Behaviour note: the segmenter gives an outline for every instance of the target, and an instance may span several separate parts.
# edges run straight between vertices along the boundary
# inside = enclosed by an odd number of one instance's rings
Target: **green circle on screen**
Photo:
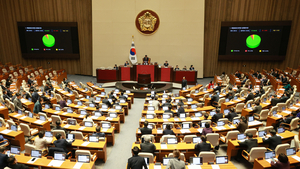
[[[49,34],[45,34],[42,38],[43,44],[47,47],[53,47],[55,44],[55,40],[54,36],[53,36]]]
[[[261,37],[259,35],[253,34],[249,36],[248,36],[246,40],[246,43],[247,47],[252,48],[256,48],[260,45],[261,41]]]

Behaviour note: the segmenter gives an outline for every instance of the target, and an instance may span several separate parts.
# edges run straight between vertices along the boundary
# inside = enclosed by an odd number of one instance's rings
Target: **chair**
[[[239,132],[238,130],[235,130],[227,132],[227,135],[225,136],[221,134],[220,140],[225,143],[228,143],[228,140],[233,139],[237,139],[237,134],[238,136]]]
[[[26,143],[25,146],[25,153],[30,154],[31,154],[31,150],[35,150],[35,146],[32,144],[30,144]]]
[[[149,158],[149,163],[155,163],[154,160],[155,162],[154,157],[155,156],[151,153],[140,152],[138,155],[145,158],[145,157],[148,158]]]
[[[250,162],[255,162],[253,161],[257,158],[264,157],[264,155],[267,150],[265,147],[253,147],[249,153],[247,151],[243,150],[244,153],[242,153],[242,155],[246,160]],[[244,154],[245,152],[247,155],[248,156],[244,155]]]
[[[30,129],[29,125],[28,124],[20,123],[20,127],[22,131],[23,131],[25,136],[28,137],[32,137],[37,134],[39,133],[37,132],[39,132],[37,128],[33,129]]]
[[[2,123],[2,127],[5,127],[6,125],[5,121],[1,116],[0,118],[0,123]]]
[[[60,94],[56,94],[57,103],[58,102],[59,102],[64,99],[62,97]]]
[[[170,124],[170,127],[173,128],[174,127],[174,123],[168,122],[166,122],[161,125],[163,126],[169,124]],[[162,126],[161,128],[163,128]]]
[[[86,140],[87,138],[83,136],[82,132],[78,131],[71,131],[70,134],[74,134],[75,135],[75,139]]]
[[[79,94],[78,93],[76,90],[72,90],[74,95],[75,95],[75,97],[76,99],[83,98],[83,95]]]
[[[253,100],[249,100],[249,102],[248,100],[245,106],[247,107],[248,104],[252,104],[251,105],[253,104]]]
[[[217,133],[208,133],[207,135],[206,133],[207,141],[208,141],[215,147],[219,145],[219,134]]]
[[[228,124],[228,118],[222,118],[217,121],[222,121],[226,124]]]
[[[76,150],[75,152],[75,156],[77,160],[77,156],[80,155],[89,155],[91,160],[92,161],[96,161],[97,160],[97,156],[95,152],[92,156],[91,153],[89,150]]]
[[[154,123],[148,123],[148,127],[149,125],[153,127],[151,128],[154,129],[156,128],[156,124]]]
[[[277,109],[278,111],[278,107],[276,106],[274,106],[270,109],[269,114],[270,116],[273,115],[273,111],[274,111],[278,112]]]
[[[225,98],[220,98],[218,102],[218,106],[221,107],[222,103],[226,102],[225,101]]]
[[[200,152],[199,155],[199,157],[202,157],[203,163],[212,162],[214,162],[215,158],[215,153],[213,152]]]
[[[244,133],[246,134],[247,133],[252,133],[253,136],[257,136],[257,129],[255,128],[248,128],[250,129],[246,129]]]
[[[211,126],[212,121],[211,123],[211,120],[202,120],[201,123],[205,123],[208,122]]]
[[[275,105],[279,108],[277,110],[281,112],[282,111],[282,107],[286,106],[286,103],[277,103],[277,105]]]
[[[265,109],[261,111],[260,114],[255,113],[254,115],[258,117],[258,118],[255,119],[262,121],[265,120],[267,120],[268,114],[269,114],[269,110],[267,109]]]
[[[43,116],[46,120],[47,119],[47,115],[44,113],[40,112],[38,113],[39,117]]]
[[[294,140],[293,140],[295,145],[296,151],[298,151],[300,147],[299,137],[300,136],[296,135],[294,136]]]
[[[160,143],[167,143],[167,139],[170,138],[176,138],[176,136],[174,135],[163,135],[161,139],[160,138]]]
[[[270,133],[268,132],[275,127],[272,126],[267,126],[262,129],[266,131],[266,133]]]
[[[192,143],[193,142],[193,138],[198,136],[196,135],[185,135],[183,141],[184,142],[191,142]]]
[[[201,102],[205,102],[205,99],[209,97],[209,94],[203,94],[205,95],[201,98],[199,98],[200,103]]]
[[[9,119],[8,121],[7,119],[7,122],[9,126],[10,129],[12,125],[16,125],[15,122]]]
[[[286,149],[290,147],[291,146],[287,143],[283,144],[280,144],[276,146],[275,151],[276,156],[277,156],[281,153],[286,154]]]
[[[53,130],[52,133],[53,131],[53,136],[57,136],[55,135],[58,134],[58,133],[62,135],[63,138],[66,138],[66,134],[64,130]]]
[[[146,137],[150,137],[151,138],[151,142],[154,143],[155,141],[155,139],[154,135],[150,134],[145,134],[141,136],[141,140],[142,139]]]
[[[92,91],[94,90],[90,87],[87,87],[90,92],[95,95],[98,93],[96,91]]]
[[[236,113],[241,113],[243,108],[244,108],[245,104],[243,103],[238,103],[236,106],[235,111],[236,109]]]
[[[61,116],[55,115],[51,115],[52,123],[54,125],[56,125],[56,121],[61,121],[62,122],[61,118],[59,117]]]
[[[284,127],[287,128],[289,130],[294,130],[298,128],[298,124],[299,118],[298,117],[294,118],[293,118],[290,123],[290,124],[285,123],[281,123],[287,126],[290,126],[288,127]]]
[[[185,161],[185,155],[182,153],[180,153],[180,159],[181,161]],[[173,153],[169,153],[168,156],[168,158],[174,158]]]

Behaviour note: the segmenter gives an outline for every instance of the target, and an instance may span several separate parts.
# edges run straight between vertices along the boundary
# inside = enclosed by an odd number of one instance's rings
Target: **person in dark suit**
[[[241,78],[241,75],[238,70],[235,72],[235,76],[238,78]]]
[[[283,73],[280,77],[281,80],[283,85],[286,85],[288,81],[285,75]]]
[[[262,110],[262,106],[260,104],[260,100],[259,100],[255,102],[255,108],[254,106],[253,110],[251,114],[260,114],[261,110]]]
[[[277,146],[278,145],[282,143],[281,137],[276,135],[276,131],[273,129],[271,129],[270,132],[271,137],[268,138],[266,135],[264,139],[263,137],[263,143],[265,143],[269,144],[269,148],[274,151]]]
[[[168,61],[165,61],[164,65],[163,63],[164,67],[168,67],[169,65]]]
[[[282,123],[290,124],[293,119],[296,118],[297,114],[296,110],[295,112],[294,110],[289,117],[284,117],[281,123],[280,122],[280,126],[284,127],[285,125]]]
[[[271,161],[271,164],[272,168],[279,169],[290,169],[290,163],[288,158],[284,153],[280,153],[278,156],[278,160],[275,159],[275,162]]]
[[[218,106],[219,96],[217,91],[216,90],[211,98],[211,105],[215,107],[217,107]]]
[[[195,70],[193,65],[191,65],[189,69],[190,70]]]
[[[2,97],[5,102],[5,98],[6,99],[10,100],[10,98],[7,94],[7,91],[5,90],[3,90],[3,96]]]
[[[166,128],[167,129],[163,130],[163,135],[175,135],[174,131],[172,129],[171,131],[171,126],[172,125],[168,124],[167,123]]]
[[[248,129],[247,119],[243,116],[241,116],[240,119],[240,121],[236,127],[237,129],[240,133],[244,133],[246,129]]]
[[[0,147],[0,169],[3,169],[9,164],[7,163],[8,157],[5,153],[5,147]]]
[[[110,102],[109,101],[107,96],[105,96],[105,97],[102,101],[102,103],[108,105],[106,106],[111,107],[112,106]]]
[[[202,142],[195,145],[195,150],[199,152],[199,153],[203,151],[211,151],[211,144],[206,142],[207,139],[206,136],[202,135],[201,138]]]
[[[258,147],[258,143],[257,139],[253,139],[253,134],[251,133],[247,133],[246,136],[247,136],[245,141],[243,142],[238,142],[240,146],[247,147],[246,151],[249,153],[253,147]],[[244,149],[239,149],[237,154],[236,161],[240,162],[238,161],[240,161],[241,154],[243,150]]]
[[[18,93],[16,93],[16,97],[13,102],[15,107],[15,111],[21,110],[23,111],[26,109],[24,108],[23,108],[22,104],[20,98],[21,100],[21,95]]]
[[[127,101],[127,97],[125,95],[124,97],[124,92],[121,92],[120,97],[119,95],[119,99],[125,99],[123,100]]]
[[[144,138],[145,142],[140,144],[141,152],[145,152],[152,153],[154,156],[155,149],[156,151],[156,146],[152,143],[151,142],[151,138],[148,136]]]
[[[142,169],[144,166],[144,169],[148,169],[147,165],[143,157],[139,156],[138,157],[139,149],[136,145],[132,150],[133,157],[132,155],[132,157],[128,159],[127,169]]]
[[[7,160],[8,164],[8,168],[9,167],[12,169],[29,169],[29,167],[23,164],[19,164],[14,156],[10,156]]]
[[[182,70],[187,70],[186,66],[184,66]]]
[[[168,108],[168,110],[165,110],[164,113],[171,113],[173,117],[172,105],[169,105]]]
[[[214,91],[218,91],[220,94],[221,90],[221,86],[220,83],[217,83],[217,85],[214,89]]]
[[[150,58],[146,57],[148,56],[146,54],[145,57],[143,59],[143,64],[150,64]]]
[[[115,71],[116,70],[118,70],[118,67],[116,63],[114,66]]]
[[[40,97],[36,90],[34,90],[32,94],[32,101],[33,103],[37,102],[37,101]]]
[[[56,137],[56,139],[58,140],[54,141],[53,145],[54,143],[55,147],[64,149],[64,150],[67,154],[69,151],[67,148],[67,146],[72,146],[72,142],[69,142],[65,140],[67,139],[63,139],[61,134],[59,133],[57,133],[55,137]]]
[[[30,79],[29,77],[27,83],[30,87],[34,81],[34,80],[33,76],[30,76]]]
[[[183,106],[184,104],[182,99],[181,98],[177,105],[179,106]]]
[[[129,62],[127,60],[124,64],[125,67],[130,66]]]
[[[276,106],[278,102],[279,104],[280,100],[280,99],[277,98],[277,95],[273,94],[275,95],[272,95],[271,104],[272,106]]]
[[[66,134],[67,132],[67,130],[65,128],[61,127],[61,122],[62,121],[58,120],[56,122],[56,126],[51,130],[64,130],[65,132]]]
[[[146,126],[148,126],[148,121],[146,121],[144,122],[144,126],[145,127],[141,128],[140,127],[141,135],[148,134],[152,134],[152,129],[150,129]]]
[[[166,101],[163,105],[162,103],[162,107],[166,107],[164,106],[168,107],[171,106],[172,107],[171,101],[170,100],[166,100]]]
[[[174,70],[177,71],[181,69],[179,68],[177,64]]]
[[[285,103],[289,98],[287,95],[286,91],[280,99],[279,103]]]
[[[187,85],[187,79],[186,81],[185,77],[183,77],[182,82],[182,90],[185,86],[186,89]]]
[[[183,106],[180,105],[177,111],[177,114],[185,113],[185,108],[184,110]]]
[[[39,99],[35,102],[33,111],[36,115],[37,114],[42,111],[41,98],[37,98]]]
[[[221,111],[218,109],[216,109],[216,114],[214,114],[212,118],[212,122],[218,123],[217,122],[218,120],[222,118],[223,118],[223,114],[219,112]]]
[[[242,90],[240,84],[239,86],[238,84],[236,93],[240,93]]]
[[[248,89],[248,94],[245,100],[246,104],[248,102],[246,101],[253,100],[254,100],[254,96],[252,92],[251,93],[251,89]]]
[[[103,133],[101,132],[101,128],[102,127],[98,126],[96,128],[96,133],[91,134],[98,137],[105,137],[105,133]]]
[[[232,107],[231,106],[230,111],[226,116],[225,114],[225,118],[227,118],[231,123],[233,120],[233,118],[238,116],[237,113],[236,113],[234,108]]]

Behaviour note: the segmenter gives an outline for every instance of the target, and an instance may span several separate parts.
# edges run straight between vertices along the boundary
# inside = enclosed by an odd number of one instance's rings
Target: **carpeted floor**
[[[107,149],[107,153],[108,157],[106,163],[102,163],[104,162],[99,160],[96,163],[96,169],[125,169],[127,162],[128,158],[132,157],[131,152],[131,148],[136,139],[135,133],[139,123],[139,119],[140,119],[143,106],[145,100],[141,99],[135,98],[132,107],[129,111],[129,115],[126,116],[125,123],[121,125],[121,129],[120,133],[116,134],[115,141],[115,145],[113,146],[109,145]],[[78,85],[80,81],[84,83],[92,81],[96,83],[96,78],[91,76],[68,75],[68,81],[75,81]],[[247,161],[243,160],[241,162],[237,162],[233,160],[233,164],[239,169],[248,169],[253,168],[252,164],[248,163]],[[216,154],[217,155],[227,155],[227,145],[222,144]],[[214,78],[205,78],[201,79],[198,79],[198,83],[205,85],[209,83]],[[105,91],[108,92],[115,89],[111,83],[106,85]],[[179,89],[173,89],[173,93],[179,93]],[[294,132],[298,134],[295,130]],[[101,84],[96,84],[99,85]]]

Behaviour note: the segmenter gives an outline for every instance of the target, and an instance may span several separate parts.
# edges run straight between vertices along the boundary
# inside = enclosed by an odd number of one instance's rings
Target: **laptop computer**
[[[69,98],[67,101],[67,104],[71,104],[72,102],[71,98],[70,100]]]
[[[224,109],[224,114],[227,115],[229,115],[227,114],[231,111],[228,109]]]
[[[40,158],[42,157],[42,151],[38,150],[31,150],[31,157]]]
[[[205,128],[205,126],[206,122],[201,122],[201,128]]]
[[[202,141],[200,137],[193,137],[193,143],[195,144],[203,142]]]
[[[127,94],[131,93],[130,90],[126,90],[125,94],[126,93],[129,93]]]
[[[233,119],[233,123],[232,121],[233,124],[238,124],[240,121],[240,119]]]
[[[258,135],[259,137],[263,137],[267,134],[265,130],[261,130],[263,131],[258,131]]]
[[[196,112],[195,115],[195,117],[202,117],[202,113],[200,112]]]
[[[226,97],[225,102],[229,102],[230,100],[231,99],[227,98]]]
[[[283,127],[279,127],[277,130],[277,132],[278,134],[286,132],[285,131],[285,129]]]
[[[195,94],[199,93],[199,90],[195,90]]]
[[[99,138],[96,136],[91,135],[90,137],[89,135],[89,142],[99,142]]]
[[[126,103],[126,100],[122,99],[118,100],[121,102],[119,103]]]
[[[182,129],[190,129],[190,124],[186,123],[183,123],[182,125]]]
[[[177,144],[177,138],[167,138],[167,144]]]
[[[153,129],[153,125],[148,125],[147,128],[152,129]]]
[[[11,146],[10,151],[11,154],[15,154],[20,155],[20,147],[15,146]]]
[[[293,148],[287,148],[286,150],[286,154],[287,156],[294,155],[296,154],[296,150],[295,147],[291,147]]]
[[[77,162],[85,163],[89,163],[90,161],[90,155],[86,155],[78,154],[77,157]]]
[[[192,102],[193,100],[193,98],[189,98],[188,97],[187,102]]]
[[[171,158],[163,157],[163,166],[167,166],[170,159],[173,159]]]
[[[82,115],[86,115],[88,113],[84,110],[81,110],[80,113]]]
[[[225,122],[223,121],[217,121],[217,126],[219,127],[220,126],[224,126],[225,124]]]
[[[108,109],[108,105],[104,104],[103,103],[101,109]]]
[[[248,122],[250,122],[254,121],[254,116],[249,116],[248,118]]]
[[[203,158],[201,157],[190,157],[190,162],[189,160],[190,164],[191,165],[202,165],[203,163]]]
[[[81,103],[83,102],[79,101],[78,100],[77,105],[81,106],[83,104]]]
[[[85,127],[93,127],[93,123],[89,121],[85,121],[84,124]]]
[[[54,160],[59,160],[64,161],[66,157],[66,153],[62,152],[54,152]]]
[[[75,134],[67,134],[66,138],[68,141],[72,141],[75,140]]]
[[[22,110],[18,110],[18,114],[22,115],[23,114]]]
[[[154,119],[154,115],[152,114],[146,114],[146,119]]]
[[[246,135],[244,134],[238,134],[237,137],[238,140],[242,140],[246,139]]]
[[[68,108],[67,111],[67,113],[73,113],[73,112],[72,108]]]
[[[48,137],[52,138],[53,137],[53,133],[50,131],[45,131],[45,136],[43,137]]]
[[[206,86],[204,89],[203,87],[203,91],[207,91],[207,90]]]
[[[216,164],[227,164],[228,162],[228,156],[216,156]]]
[[[275,152],[273,151],[268,151],[266,152],[265,153],[265,159],[268,159],[275,158]]]
[[[103,96],[106,95],[106,92],[101,92],[102,97]]]
[[[247,108],[251,108],[251,103],[248,103],[247,106]]]
[[[166,124],[163,124],[163,129],[165,129],[166,128]],[[174,127],[172,126],[171,124],[170,128]]]
[[[239,98],[236,96],[234,96],[234,100],[237,100]]]
[[[45,104],[45,109],[49,109],[50,108],[49,104]]]

